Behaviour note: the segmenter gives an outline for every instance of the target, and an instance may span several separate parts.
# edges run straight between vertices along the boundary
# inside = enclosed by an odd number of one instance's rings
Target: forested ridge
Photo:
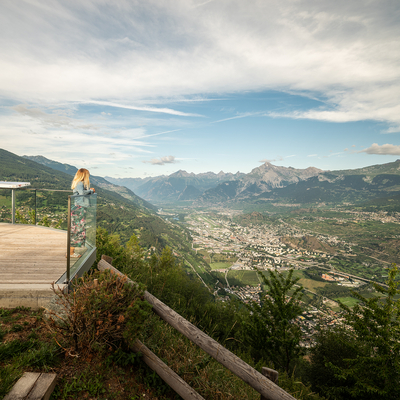
[[[160,252],[167,244],[177,248],[189,234],[182,228],[176,229],[154,213],[154,207],[146,208],[147,202],[132,201],[115,192],[101,188],[95,184],[91,185],[96,189],[97,197],[97,225],[104,228],[110,233],[118,233],[123,243],[129,240],[130,236],[135,233],[141,245],[148,248],[154,245]],[[23,157],[18,156],[0,148],[0,180],[7,181],[16,181],[31,182],[30,188],[62,190],[70,190],[72,178],[70,174],[54,169]],[[67,193],[37,191],[40,195],[40,204],[45,204],[49,211],[57,210],[65,214],[67,203]],[[18,191],[16,201],[33,209],[34,199],[31,191]],[[11,204],[10,195],[10,189],[0,191],[0,195],[5,196]]]

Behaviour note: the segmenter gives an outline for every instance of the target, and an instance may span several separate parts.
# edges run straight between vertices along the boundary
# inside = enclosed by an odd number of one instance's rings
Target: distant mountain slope
[[[248,174],[243,175],[238,179],[234,181],[226,182],[220,184],[214,188],[208,190],[196,200],[199,204],[213,202],[223,202],[232,200],[239,201],[243,201],[247,199],[251,199],[263,193],[268,192],[275,188],[283,187],[309,178],[318,175],[324,171],[312,167],[305,169],[298,169],[275,166],[267,162],[266,163],[254,169]]]
[[[163,219],[146,208],[139,206],[126,198],[115,192],[104,189],[94,184],[98,195],[97,222],[98,226],[105,228],[111,233],[120,235],[122,242],[126,242],[134,233],[139,239],[139,243],[145,247],[155,246],[159,250],[167,244],[174,248],[181,246],[184,242],[182,228],[178,228],[170,223],[166,223]],[[71,175],[16,155],[0,148],[0,180],[9,181],[23,181],[30,182],[33,188],[57,189],[70,190],[71,180]],[[49,197],[52,203],[62,207],[66,206],[68,193],[59,193],[51,192],[41,192],[41,199]],[[6,190],[0,190],[0,198]]]
[[[264,164],[258,167],[253,169],[249,174],[245,175],[244,180],[250,181],[257,182],[261,181],[267,183],[271,188],[278,187],[287,186],[287,184],[294,183],[317,175],[323,172],[322,170],[312,167],[305,169],[297,169],[290,167],[282,167],[273,165],[269,162],[265,162]]]
[[[140,207],[144,207],[155,211],[157,208],[153,205],[138,196],[129,189],[124,186],[120,186],[112,183],[101,177],[96,176],[91,174],[90,179],[91,183],[97,186],[110,191],[115,192],[127,199],[131,201],[135,204]],[[78,168],[74,166],[64,163],[60,163],[56,161],[50,160],[42,156],[22,156],[27,159],[46,166],[58,171],[66,173],[69,175],[74,176]]]
[[[0,149],[0,180],[9,181],[23,181],[30,182],[32,187],[54,189],[70,190],[71,182],[71,178],[68,174],[60,172],[55,172],[52,168],[45,166],[24,158],[2,149]]]
[[[344,203],[361,204],[366,202],[380,199],[380,204],[383,205],[400,195],[400,162],[396,161],[390,165],[371,166],[366,169],[364,174],[359,173],[363,170],[354,170],[353,174],[351,170],[326,172],[322,173],[316,177],[313,177],[282,188],[278,188],[259,196],[259,202],[264,198],[274,199],[274,201],[292,203]],[[378,173],[381,171],[390,171],[395,173],[389,174]]]
[[[24,155],[23,157],[39,164],[41,164],[51,168],[68,174],[74,176],[78,168],[69,164],[61,163],[48,159],[42,156],[28,156]]]
[[[140,196],[149,201],[154,201],[158,202],[182,200],[193,200],[195,192],[198,195],[222,182],[236,180],[245,174],[239,172],[235,174],[220,172],[217,174],[211,172],[196,174],[180,170],[168,176],[163,175],[151,178],[145,178],[140,181],[139,178],[114,178],[106,177],[109,181],[116,184],[125,185],[136,192]],[[188,191],[190,189],[190,195]]]
[[[51,189],[70,190],[72,195],[71,184],[71,175],[54,169],[23,157],[21,157],[5,150],[0,149],[0,180],[13,181],[13,180],[30,182],[32,188],[45,189]],[[117,193],[103,188],[95,183],[93,179],[93,185],[96,189],[96,192],[99,196],[99,201],[110,202],[117,202],[124,205],[130,205],[141,208],[141,207]]]
[[[369,166],[362,168],[350,170],[338,170],[334,171],[326,172],[326,174],[330,173],[336,176],[345,175],[365,175],[370,180],[376,176],[384,174],[389,175],[400,175],[400,160],[396,160],[395,162],[386,163],[384,164],[380,164]]]
[[[218,204],[238,203],[264,203],[270,201],[285,203],[339,203],[344,202],[357,203],[396,196],[400,193],[400,160],[390,163],[370,166],[353,170],[323,171],[313,167],[302,169],[276,166],[267,162],[246,174],[241,173],[231,174],[221,172],[217,174],[211,172],[199,174],[190,173],[181,170],[168,176],[163,176],[141,179],[131,178],[127,180],[109,178],[113,183],[120,184],[128,181],[135,187],[136,193],[144,198],[158,203],[176,201],[187,201],[199,206]]]
[[[314,203],[355,203],[360,204],[366,202],[380,199],[379,204],[392,201],[396,200],[400,193],[400,159],[395,162],[352,170],[322,171],[315,168],[309,168],[302,170],[274,166],[268,163],[254,169],[248,174],[235,181],[226,182],[206,191],[195,201],[196,205],[233,203],[254,204],[265,204],[268,200],[277,203],[297,204]]]
[[[126,187],[135,192],[137,188],[145,183],[150,180],[155,179],[154,177],[140,178],[116,178],[107,176],[103,177],[108,181],[117,185],[125,186]]]
[[[185,189],[182,191],[177,200],[179,201],[194,200],[201,195],[201,191],[195,187],[191,185],[187,185]]]

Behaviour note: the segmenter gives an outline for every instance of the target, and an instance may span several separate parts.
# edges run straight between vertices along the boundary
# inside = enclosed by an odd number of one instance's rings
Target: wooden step
[[[18,380],[9,393],[5,396],[3,400],[48,400],[55,387],[57,375],[50,373],[43,373],[25,372],[22,377]]]

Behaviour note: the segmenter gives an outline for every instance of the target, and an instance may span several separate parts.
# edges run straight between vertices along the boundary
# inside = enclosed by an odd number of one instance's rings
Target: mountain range
[[[267,162],[247,174],[239,172],[235,174],[221,172],[217,174],[211,172],[198,174],[190,173],[181,170],[168,176],[162,176],[143,178],[130,178],[120,179],[105,177],[109,181],[118,185],[124,185],[146,200],[157,204],[181,202],[197,206],[239,204],[266,204],[266,202],[299,204],[310,203],[361,203],[369,201],[398,202],[400,194],[400,160],[390,163],[375,165],[352,170],[325,171],[312,167],[305,169],[297,169],[290,167],[280,167]]]
[[[162,176],[142,178],[114,178],[107,176],[105,177],[108,181],[118,185],[123,185],[135,192],[139,196],[149,201],[160,202],[186,200],[194,200],[207,190],[217,186],[217,185],[227,181],[234,181],[239,179],[246,174],[238,172],[236,174],[220,172],[218,174],[210,172],[195,174],[180,170],[168,176],[162,175]]]
[[[92,181],[100,187],[117,193],[141,207],[154,210],[153,202],[159,205],[175,203],[199,206],[219,205],[242,204],[264,205],[268,203],[301,204],[325,203],[330,204],[346,203],[357,204],[368,202],[389,203],[396,207],[400,200],[400,159],[394,162],[350,170],[325,171],[312,167],[304,169],[276,166],[267,162],[255,168],[249,174],[241,173],[210,172],[195,174],[180,170],[170,175],[141,178],[119,178],[91,176]],[[73,176],[77,169],[73,165],[59,163],[40,156],[24,156],[28,159],[66,173]]]

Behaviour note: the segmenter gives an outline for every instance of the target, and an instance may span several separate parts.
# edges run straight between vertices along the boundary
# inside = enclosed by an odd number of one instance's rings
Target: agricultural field
[[[316,293],[317,292],[319,288],[323,288],[328,285],[330,285],[330,284],[326,282],[322,282],[318,281],[308,278],[301,278],[298,283],[299,284],[303,286],[305,288],[311,291]]]
[[[382,222],[378,220],[361,220],[345,218],[340,215],[340,219],[332,218],[327,218],[323,212],[317,213],[318,217],[288,218],[286,221],[311,234],[318,235],[318,234],[335,236],[342,240],[352,244],[351,248],[354,254],[361,257],[367,257],[371,263],[375,258],[386,264],[397,263],[400,258],[400,224],[388,222]]]
[[[359,259],[357,263],[355,259],[348,258],[344,256],[337,256],[330,261],[329,265],[335,269],[343,272],[369,279],[383,282],[387,277],[387,269],[390,263],[385,263],[374,261],[367,257],[358,257]]]
[[[232,265],[232,263],[230,262],[215,262],[210,264],[211,268],[211,269],[215,270],[216,269],[226,269],[231,267]]]
[[[256,286],[260,283],[261,283],[258,276],[256,271],[236,270],[230,270],[228,273],[227,277],[229,282],[233,279],[239,281],[244,285]]]
[[[339,301],[345,305],[351,308],[358,303],[358,300],[356,298],[352,297],[341,297],[334,300]]]

